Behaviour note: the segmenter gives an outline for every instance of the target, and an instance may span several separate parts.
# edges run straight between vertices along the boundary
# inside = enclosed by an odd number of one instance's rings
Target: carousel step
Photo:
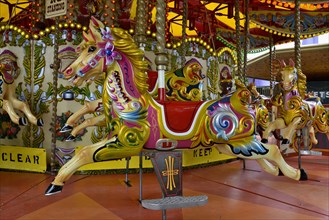
[[[167,197],[159,199],[142,200],[142,206],[145,208],[153,210],[163,210],[177,208],[182,208],[205,205],[208,201],[208,197],[204,195],[200,195],[202,196],[192,196],[188,197],[180,196]]]
[[[300,150],[300,154],[303,155],[316,155],[321,156],[322,154],[323,153],[319,151],[305,150]]]

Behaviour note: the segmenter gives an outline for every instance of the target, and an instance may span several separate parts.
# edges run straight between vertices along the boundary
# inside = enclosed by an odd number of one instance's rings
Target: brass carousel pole
[[[249,45],[249,14],[248,10],[249,0],[245,0],[244,3],[245,3],[244,6],[245,19],[244,30],[244,54],[243,71],[242,78],[244,83],[246,83],[247,63],[247,57]],[[243,160],[243,169],[246,169],[246,163],[244,159]]]
[[[184,0],[183,3],[183,12],[182,29],[182,53],[181,66],[182,68],[185,64],[186,60],[186,32],[187,22],[188,6],[188,0]]]
[[[160,101],[164,102],[166,97],[165,90],[165,72],[169,63],[169,62],[166,51],[165,50],[165,38],[166,16],[166,1],[164,0],[157,0],[156,3],[156,29],[157,49],[155,61],[156,66],[158,73],[158,96]],[[166,219],[166,209],[162,210],[162,219]]]
[[[147,18],[146,17],[146,9],[147,3],[143,0],[138,0],[137,3],[137,10],[136,19],[135,34],[134,38],[140,48],[140,49],[144,50],[145,49],[146,41],[145,31]],[[143,160],[143,153],[141,152],[139,156],[139,201],[142,202],[143,198],[142,194],[143,188],[142,188]],[[127,162],[126,169],[126,174],[125,183],[129,186],[131,186],[129,179],[128,181],[128,176],[129,162],[131,158],[129,157],[130,158],[126,158]]]
[[[247,65],[247,59],[248,51],[250,46],[249,33],[249,11],[248,13],[249,0],[245,0],[245,11],[244,9],[245,14],[245,18],[244,33],[245,38],[244,43],[244,54],[243,71],[243,79],[244,83],[246,83]]]
[[[158,92],[160,101],[164,101],[165,99],[165,72],[169,63],[168,56],[167,58],[167,54],[165,51],[165,37],[166,15],[166,4],[165,0],[157,0],[156,5],[156,29],[157,49],[155,61],[156,67],[158,71],[158,80],[159,84],[158,88],[159,88]]]
[[[273,95],[273,50],[272,52],[273,46],[273,37],[271,33],[270,32],[269,41],[269,58],[270,74],[270,97],[274,96]]]
[[[301,71],[301,58],[300,31],[300,21],[301,23],[300,14],[300,0],[295,0],[295,37],[294,35],[295,45],[295,68],[297,69],[297,73]],[[301,154],[300,150],[301,140],[301,131],[299,128],[297,131],[298,149],[298,166],[300,170],[301,168]]]
[[[240,14],[240,9],[239,0],[235,0],[235,14],[236,32],[236,38],[237,62],[237,69],[238,77],[241,81],[241,79],[243,75],[242,60],[242,56],[241,52],[242,50],[240,36],[240,17],[239,12]]]
[[[144,50],[146,42],[146,37],[145,32],[147,19],[146,18],[146,7],[147,5],[145,0],[138,0],[137,3],[137,12],[136,19],[135,34],[134,38],[138,45],[142,50]]]
[[[51,168],[51,175],[55,175],[56,171],[55,164],[56,157],[55,153],[56,149],[56,130],[55,128],[57,116],[57,99],[58,89],[57,91],[58,83],[58,74],[60,66],[60,61],[58,57],[59,43],[59,41],[60,35],[58,23],[59,25],[59,19],[57,16],[55,19],[55,31],[54,52],[54,56],[53,77],[53,93],[52,114],[52,123],[53,129],[52,133],[51,150],[51,160],[50,164]]]

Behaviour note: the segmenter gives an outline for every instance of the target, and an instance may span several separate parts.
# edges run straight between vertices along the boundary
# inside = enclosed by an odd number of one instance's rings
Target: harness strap
[[[89,60],[86,66],[81,69],[77,74],[79,77],[83,77],[88,71],[96,67],[101,59],[102,58],[104,58],[106,54],[105,49],[101,48],[97,53],[96,56]],[[103,65],[103,70],[101,71],[105,71],[105,61]]]

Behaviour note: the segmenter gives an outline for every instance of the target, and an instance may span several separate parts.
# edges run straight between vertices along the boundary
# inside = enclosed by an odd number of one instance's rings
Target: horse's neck
[[[293,97],[298,96],[300,96],[298,89],[298,88],[295,84],[292,89],[288,91],[284,91],[284,98],[286,101]]]

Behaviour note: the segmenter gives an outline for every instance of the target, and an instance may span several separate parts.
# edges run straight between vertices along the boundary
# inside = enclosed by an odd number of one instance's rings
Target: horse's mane
[[[297,79],[298,77],[297,81],[298,91],[301,97],[304,98],[305,98],[306,94],[306,88],[307,90],[306,81],[307,83],[306,79],[306,75],[302,73],[302,70],[300,69],[298,70],[297,68]]]
[[[115,39],[113,42],[114,47],[119,51],[125,54],[127,57],[131,62],[134,69],[134,76],[135,84],[137,88],[141,94],[145,94],[147,91],[149,86],[147,82],[148,77],[146,72],[148,69],[148,63],[144,58],[144,52],[139,48],[137,46],[133,38],[126,31],[120,28],[112,28],[111,31],[112,34]]]

